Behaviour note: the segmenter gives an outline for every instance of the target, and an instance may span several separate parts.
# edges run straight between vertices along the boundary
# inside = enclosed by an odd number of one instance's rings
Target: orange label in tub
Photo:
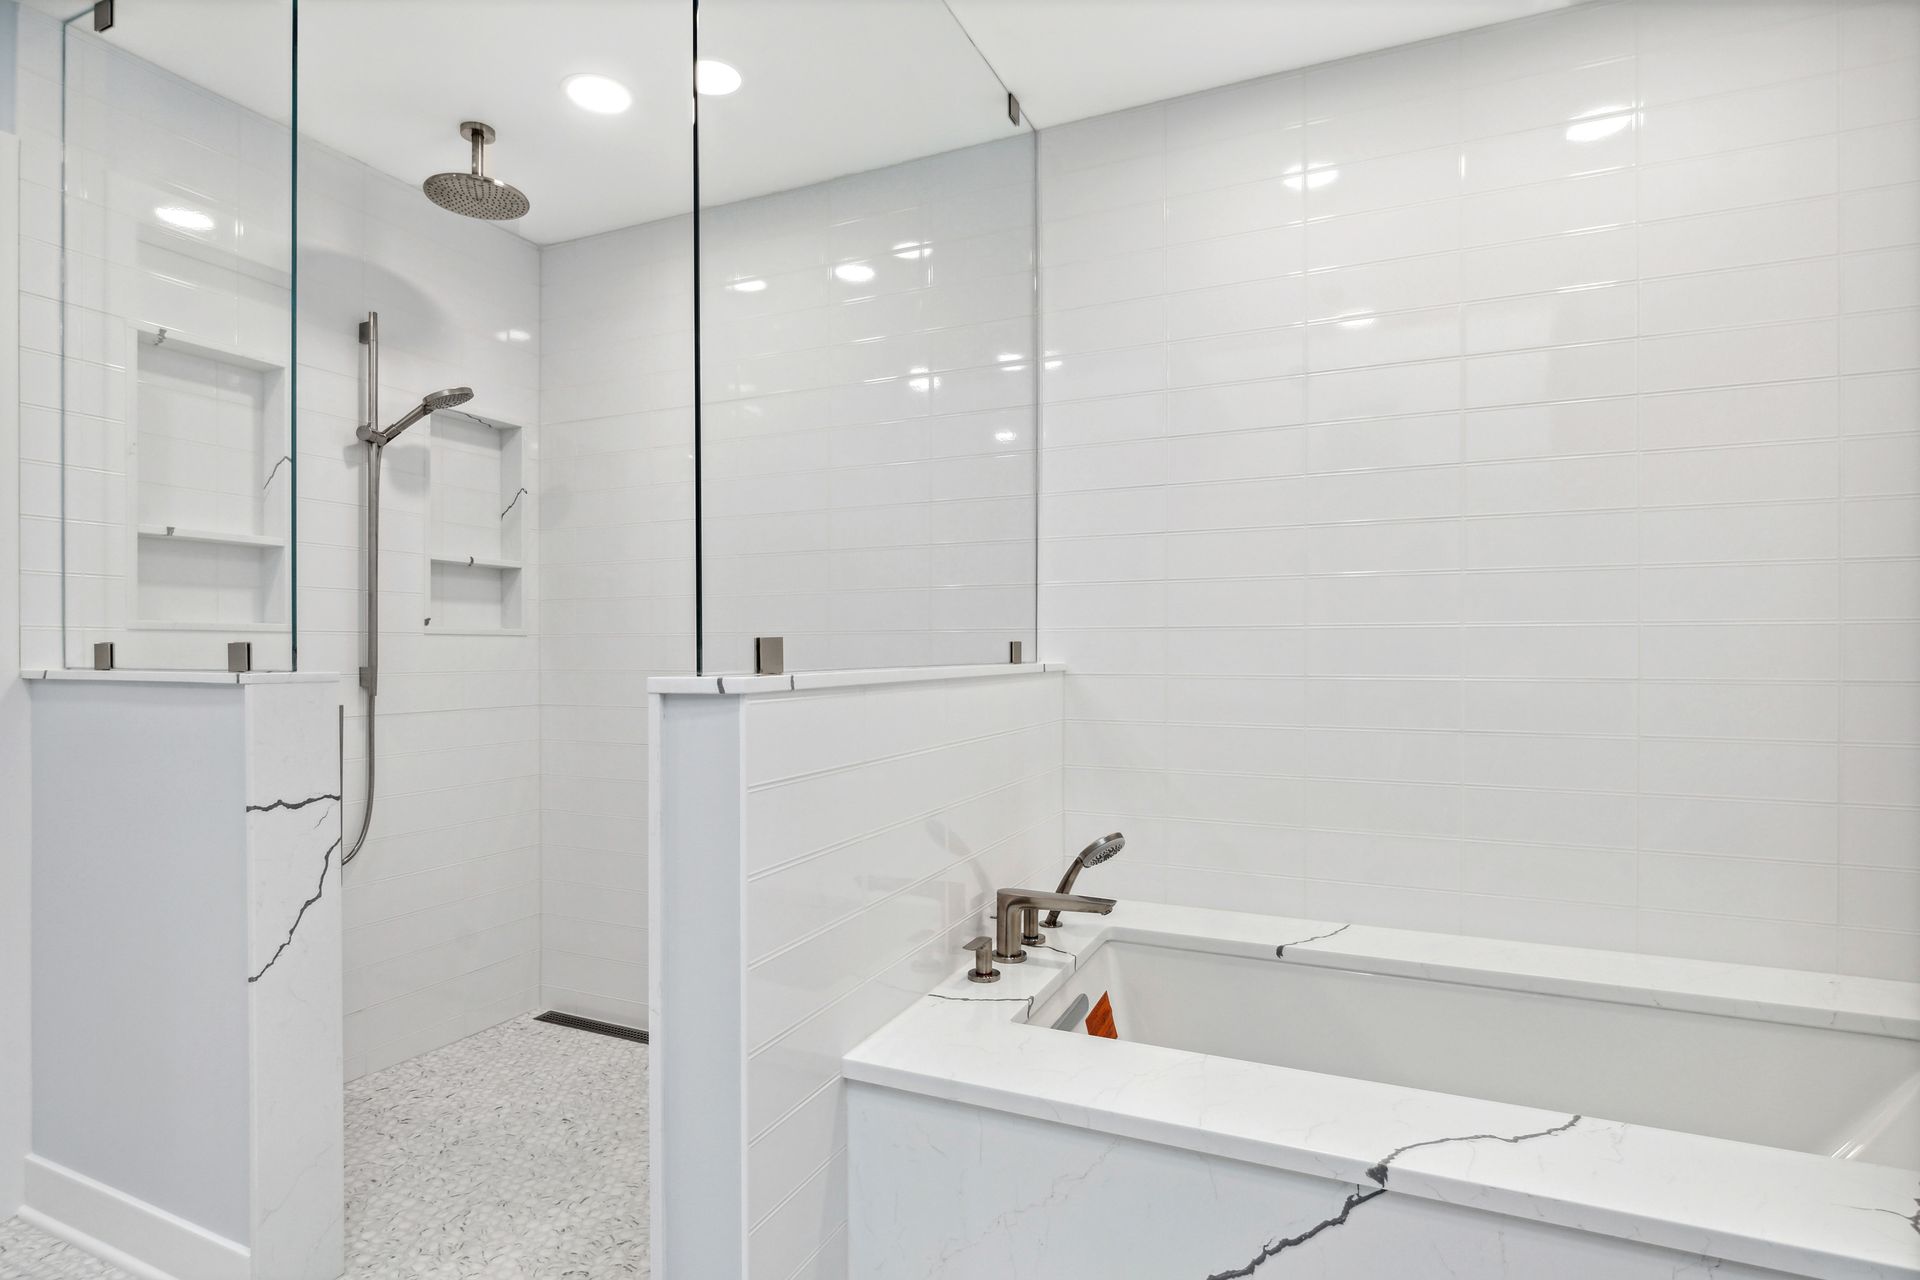
[[[1103,993],[1098,1002],[1087,1016],[1085,1023],[1088,1034],[1099,1037],[1117,1039],[1117,1029],[1109,993]]]

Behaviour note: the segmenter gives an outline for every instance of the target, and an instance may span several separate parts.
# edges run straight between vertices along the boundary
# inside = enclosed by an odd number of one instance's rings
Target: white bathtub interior
[[[1409,977],[1330,965],[1324,955],[1307,964],[1116,940],[1103,943],[1082,957],[1073,976],[1032,1012],[1030,1023],[1051,1028],[1083,993],[1094,1003],[1109,993],[1120,1038],[1219,1056],[1910,1169],[1920,1170],[1920,1040],[1501,987],[1496,973],[1485,984]],[[1085,1034],[1076,1022],[1066,1033]]]

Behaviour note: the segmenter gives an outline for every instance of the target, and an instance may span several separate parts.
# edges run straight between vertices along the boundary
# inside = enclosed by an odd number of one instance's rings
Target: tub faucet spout
[[[994,958],[1001,963],[1022,963],[1027,959],[1024,944],[1038,942],[1037,917],[1039,911],[1068,911],[1107,915],[1117,903],[1114,899],[1036,890],[1002,889],[996,893]]]

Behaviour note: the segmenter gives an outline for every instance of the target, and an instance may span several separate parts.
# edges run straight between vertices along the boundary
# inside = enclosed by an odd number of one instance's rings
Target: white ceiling
[[[531,213],[508,227],[539,244],[567,240],[683,211],[690,206],[690,20],[683,0],[300,0],[300,133],[415,184],[435,172],[468,168],[468,145],[457,132],[462,120],[484,120],[498,131],[488,162],[492,175],[520,188],[531,199]],[[564,78],[585,71],[609,76],[632,89],[635,104],[621,116],[594,115],[575,107],[562,90]],[[143,3],[220,5],[224,0],[118,0],[123,11]],[[246,0],[279,8],[287,0]]]
[[[1029,117],[1043,128],[1193,92],[1569,6],[1577,0],[948,0],[955,15],[1000,75],[1016,91]]]
[[[743,74],[743,87],[731,96],[701,99],[701,203],[710,205],[797,186],[1026,132],[1006,116],[1004,89],[940,0],[701,0],[700,56],[732,64]]]
[[[721,203],[1009,135],[1000,78],[1017,92],[1030,120],[1045,127],[1189,92],[1564,6],[1575,0],[947,0],[702,0],[702,55],[734,64],[745,80],[738,94],[702,100],[702,204]],[[468,162],[458,122],[480,118],[499,129],[491,171],[529,194],[533,211],[511,229],[544,244],[683,212],[691,205],[688,0],[300,0],[300,131],[409,183]],[[291,115],[288,0],[121,0],[111,41],[220,94],[284,121]],[[634,109],[620,116],[593,116],[571,105],[560,82],[581,70],[610,75],[634,90]],[[61,18],[88,7],[79,0],[28,0]]]

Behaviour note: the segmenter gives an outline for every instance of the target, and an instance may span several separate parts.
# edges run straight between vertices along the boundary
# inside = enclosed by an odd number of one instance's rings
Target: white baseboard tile
[[[143,1280],[248,1280],[251,1259],[247,1248],[156,1207],[42,1157],[29,1155],[26,1161],[26,1201],[19,1213],[25,1221]]]

